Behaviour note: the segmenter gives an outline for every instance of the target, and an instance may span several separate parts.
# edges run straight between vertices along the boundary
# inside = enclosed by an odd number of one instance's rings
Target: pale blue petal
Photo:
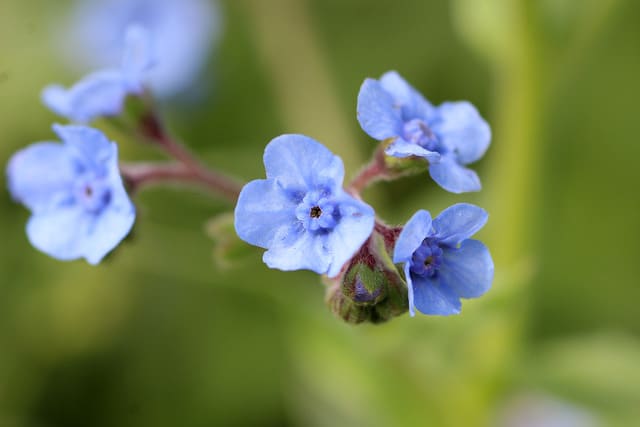
[[[401,113],[399,108],[394,107],[394,101],[391,95],[381,87],[380,83],[373,79],[366,79],[362,85],[358,94],[357,109],[357,118],[363,130],[372,137],[378,140],[382,140],[398,136],[402,133],[403,122],[401,117]]]
[[[69,93],[63,86],[55,84],[56,85],[50,85],[44,88],[41,94],[41,99],[44,105],[57,114],[64,117],[70,117],[71,111]]]
[[[97,117],[104,116],[115,116],[120,114],[122,110],[125,98],[130,91],[120,71],[114,71],[108,70],[89,74],[73,86],[68,92],[69,97],[70,117],[73,120],[80,123],[86,123]]]
[[[154,94],[163,98],[182,93],[194,83],[207,63],[211,47],[219,38],[221,27],[220,11],[217,2],[206,0],[83,0],[75,3],[72,16],[66,26],[68,28],[65,43],[68,53],[68,60],[89,69],[96,69],[117,64],[121,60],[124,44],[124,35],[130,24],[139,24],[147,29],[153,41],[152,54],[156,64],[149,72],[148,77]]]
[[[41,213],[34,213],[28,221],[26,229],[29,240],[34,247],[54,258],[61,260],[71,260],[81,258],[85,252],[86,236],[91,226],[91,218],[80,205],[61,206],[56,209]]]
[[[446,190],[453,193],[459,193],[477,191],[481,189],[480,181],[476,173],[472,170],[460,165],[450,156],[441,156],[439,163],[431,163],[429,167],[429,173],[436,183]]]
[[[413,317],[415,316],[415,301],[413,287],[413,283],[410,272],[410,267],[411,267],[408,261],[404,266],[404,273],[408,291],[408,303],[410,316]]]
[[[486,223],[488,219],[488,215],[485,210],[474,205],[464,203],[460,203],[449,207],[439,214],[433,221],[434,237],[438,239],[439,243],[454,247],[480,230]]]
[[[429,315],[448,315],[459,314],[461,309],[461,303],[459,298],[455,291],[436,277],[434,278],[423,276],[413,275],[413,280],[414,302],[415,306],[421,313]]]
[[[443,252],[443,257],[442,264],[438,273],[440,280],[454,290],[460,297],[467,298],[475,298],[482,295],[490,289],[494,273],[494,264],[488,249],[481,242],[471,239],[467,239],[462,242],[459,248],[445,248]]]
[[[475,162],[483,156],[489,146],[491,138],[491,131],[489,126],[486,121],[482,118],[474,106],[468,102],[464,101],[460,102],[447,102],[438,107],[437,111],[439,118],[432,126],[432,130],[437,134],[441,142],[448,148],[456,153],[456,158],[459,163],[464,164]]]
[[[433,113],[434,107],[415,89],[410,85],[395,71],[391,71],[384,74],[380,79],[380,83],[385,90],[393,96],[395,106],[401,108],[403,121],[408,121],[415,118],[425,119],[429,119]]]
[[[267,248],[273,245],[285,246],[298,238],[298,232],[301,227],[295,227],[298,221],[295,214],[295,209],[297,205],[285,191],[273,180],[254,180],[245,185],[240,194],[235,210],[235,226],[236,232],[240,238],[249,243],[260,247]]]
[[[409,262],[413,254],[421,245],[424,239],[432,234],[432,221],[430,213],[425,210],[419,210],[413,215],[403,228],[395,244],[393,259],[393,263]]]
[[[117,147],[114,143],[110,142],[104,134],[98,130],[90,127],[78,125],[63,125],[55,124],[51,127],[64,143],[68,150],[70,156],[72,156],[80,162],[87,168],[99,175],[105,174],[106,166],[111,159],[117,156]]]
[[[61,144],[46,142],[32,145],[14,154],[8,164],[6,172],[9,191],[14,199],[22,203],[34,213],[47,210],[54,206],[64,203],[72,197],[73,182],[76,177],[77,166],[73,161],[67,149]]]
[[[278,245],[270,247],[268,251],[264,253],[263,260],[268,267],[288,271],[307,269],[319,274],[326,274],[332,262],[332,256],[327,244],[327,234],[316,234],[300,231],[296,240],[285,245]]]
[[[107,208],[94,218],[91,226],[84,237],[83,251],[82,256],[91,264],[96,265],[123,240],[129,233],[135,221],[135,208],[128,198],[126,200],[120,197],[115,201],[110,203]]]
[[[127,84],[130,91],[139,92],[142,90],[142,82],[144,73],[151,67],[153,63],[152,54],[151,37],[147,29],[139,25],[134,25],[128,27],[125,37],[125,45],[122,63],[122,69],[123,77]]]
[[[327,245],[331,258],[331,262],[327,272],[328,277],[334,277],[338,275],[341,269],[355,254],[370,236],[374,228],[375,216],[374,210],[368,205],[344,193],[335,199],[339,207],[340,219],[334,229],[330,231],[327,237]]]
[[[265,148],[264,161],[267,178],[276,179],[288,190],[299,190],[318,189],[325,187],[336,192],[341,188],[344,176],[344,167],[341,159],[315,140],[304,135],[288,134],[274,138]]]
[[[69,205],[47,212],[33,215],[27,225],[27,234],[30,241],[33,246],[52,257],[61,260],[72,260],[84,257],[90,264],[96,264],[118,244],[129,233],[135,218],[135,212],[132,205],[126,210],[108,208],[98,215],[89,214],[79,205]]]
[[[438,162],[440,159],[440,153],[429,151],[418,145],[407,141],[401,138],[396,138],[385,150],[385,154],[395,157],[402,158],[414,156],[423,158],[430,162]]]

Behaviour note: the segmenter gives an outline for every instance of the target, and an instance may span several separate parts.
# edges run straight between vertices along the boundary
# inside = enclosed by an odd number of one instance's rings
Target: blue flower
[[[90,264],[97,264],[108,253],[129,233],[135,218],[135,209],[126,192],[119,173],[117,146],[97,130],[82,126],[66,126],[54,125],[53,129],[62,140],[63,144],[52,142],[36,143],[14,154],[7,167],[8,188],[14,199],[24,204],[32,213],[26,228],[28,237],[33,246],[52,257],[62,260],[85,258]]]
[[[409,305],[411,316],[415,314],[414,307],[424,314],[435,315],[444,315],[459,314],[461,307],[460,298],[473,298],[481,296],[490,288],[493,277],[494,268],[492,259],[488,250],[481,242],[468,238],[479,230],[487,221],[487,213],[481,208],[468,204],[457,204],[448,208],[432,221],[429,211],[420,210],[411,218],[401,232],[395,245],[393,261],[397,263],[404,263],[404,270],[409,292]]]
[[[47,86],[42,93],[43,103],[56,113],[73,121],[81,123],[86,123],[99,116],[114,116],[121,113],[125,99],[130,94],[141,94],[143,90],[143,82],[144,74],[152,65],[149,34],[143,27],[133,26],[126,31],[126,44],[120,68],[97,71],[86,76],[68,90],[58,84]]]
[[[308,269],[334,278],[373,232],[374,212],[371,207],[347,194],[342,187],[344,169],[342,161],[321,144],[310,138],[302,135],[283,135],[271,141],[265,149],[264,158],[267,179],[250,181],[242,190],[235,210],[235,228],[239,237],[249,243],[267,249],[262,259],[269,267],[284,270]]]
[[[79,64],[85,69],[95,69],[113,67],[120,59],[123,47],[123,35],[128,27],[133,24],[142,26],[148,30],[153,43],[153,56],[158,64],[148,74],[149,86],[157,97],[165,98],[174,95],[192,86],[207,63],[210,49],[219,37],[221,27],[217,3],[210,0],[83,0],[78,2],[65,26],[64,45],[70,62]]]
[[[480,190],[481,186],[480,181],[476,173],[464,166],[480,159],[488,148],[491,137],[490,128],[477,111],[474,106],[467,102],[446,102],[437,107],[433,106],[417,91],[406,82],[397,72],[391,71],[383,75],[380,80],[366,79],[359,92],[357,109],[358,119],[363,130],[372,137],[380,141],[393,138],[393,142],[386,148],[386,155],[402,158],[414,156],[426,159],[429,163],[429,171],[432,178],[443,188],[450,192],[457,193]]]

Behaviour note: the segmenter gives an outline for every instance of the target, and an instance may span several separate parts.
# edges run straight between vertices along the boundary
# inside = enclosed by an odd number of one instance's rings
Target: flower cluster
[[[487,213],[481,208],[468,204],[455,204],[432,220],[429,211],[420,210],[402,227],[389,227],[376,217],[372,208],[360,200],[359,189],[376,179],[394,177],[388,158],[426,160],[431,177],[444,189],[456,193],[480,190],[480,181],[476,173],[465,166],[481,158],[490,143],[490,128],[469,102],[446,102],[436,108],[394,71],[384,74],[379,80],[365,79],[358,96],[357,114],[362,130],[383,144],[384,154],[376,157],[346,191],[342,187],[344,172],[341,160],[311,138],[300,135],[282,135],[266,146],[264,159],[267,179],[252,181],[242,189],[235,211],[235,226],[238,236],[249,243],[267,249],[262,259],[270,267],[285,270],[307,269],[327,276],[331,283],[328,299],[335,312],[349,322],[382,321],[398,314],[398,303],[391,296],[406,295],[405,307],[413,317],[416,309],[424,314],[437,315],[458,314],[461,309],[460,298],[477,298],[489,290],[493,277],[493,263],[488,249],[479,241],[470,239],[487,221]],[[398,271],[393,263],[405,266]],[[407,292],[399,291],[399,281]]]
[[[239,192],[236,184],[220,174],[209,171],[192,157],[189,152],[166,133],[151,103],[151,97],[144,96],[148,90],[161,95],[173,94],[192,81],[203,64],[217,27],[216,10],[211,2],[201,0],[88,0],[77,4],[70,24],[66,26],[73,35],[67,42],[76,59],[86,59],[100,70],[90,73],[68,88],[56,84],[47,86],[42,92],[42,102],[54,112],[78,125],[54,125],[53,129],[62,142],[42,142],[34,144],[14,154],[9,161],[6,169],[8,188],[13,198],[32,211],[26,228],[27,236],[34,247],[59,260],[85,259],[92,264],[97,264],[128,235],[134,224],[136,211],[127,191],[137,189],[142,185],[168,180],[200,183],[234,200]],[[121,128],[150,140],[177,161],[165,164],[147,164],[123,165],[119,163],[117,145],[98,130],[84,125],[100,117],[122,117]],[[128,129],[124,125],[131,122],[125,110],[125,101],[130,96],[139,98],[139,107]]]
[[[493,278],[493,263],[487,247],[471,237],[486,223],[488,214],[479,207],[463,203],[453,205],[433,219],[428,211],[420,210],[403,226],[388,226],[361,197],[361,190],[378,179],[394,179],[416,170],[415,165],[426,166],[432,179],[448,192],[459,193],[481,190],[478,174],[466,166],[482,158],[491,140],[490,128],[470,102],[447,102],[435,107],[396,72],[387,72],[379,80],[365,79],[357,99],[357,118],[364,132],[380,142],[372,161],[345,187],[343,183],[345,172],[342,160],[313,138],[296,134],[280,135],[267,144],[264,154],[266,178],[254,180],[244,185],[218,171],[207,168],[166,130],[152,102],[152,93],[167,97],[193,79],[214,32],[212,5],[202,0],[88,0],[78,7],[74,22],[75,39],[93,46],[89,54],[103,69],[90,73],[69,88],[50,84],[41,94],[47,108],[77,124],[52,126],[61,142],[38,142],[14,154],[7,166],[7,183],[12,197],[32,211],[25,230],[31,244],[42,252],[61,260],[85,259],[92,264],[97,264],[131,232],[137,212],[129,196],[145,185],[174,182],[200,185],[235,204],[234,228],[238,238],[266,250],[262,259],[268,267],[287,271],[305,269],[326,276],[328,305],[347,322],[382,322],[408,311],[434,315],[454,315],[461,311],[461,298],[478,298],[490,288]],[[117,145],[99,130],[84,125],[99,117],[107,117],[122,130],[153,144],[171,158],[169,162],[120,164]]]

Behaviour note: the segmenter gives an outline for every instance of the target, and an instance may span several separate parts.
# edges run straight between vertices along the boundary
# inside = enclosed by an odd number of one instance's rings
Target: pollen
[[[319,206],[315,206],[310,209],[310,213],[309,214],[311,218],[318,218],[322,215],[322,211],[320,207]]]

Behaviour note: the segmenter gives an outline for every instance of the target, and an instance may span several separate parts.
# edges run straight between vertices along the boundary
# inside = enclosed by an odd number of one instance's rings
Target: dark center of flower
[[[432,277],[436,275],[441,265],[443,252],[436,242],[430,239],[425,239],[417,250],[413,254],[410,264],[410,269],[412,273],[421,276]]]
[[[299,203],[295,211],[296,217],[301,223],[305,230],[314,233],[325,233],[334,228],[340,220],[340,213],[336,202],[333,198],[331,192],[325,189],[321,189],[308,192]]]
[[[322,209],[318,206],[314,206],[310,209],[309,216],[312,218],[319,218],[322,214]]]
[[[88,177],[81,182],[80,182],[76,190],[76,199],[87,211],[96,213],[101,211],[111,200],[111,190],[107,181],[101,179],[97,179],[93,177]]]
[[[437,137],[426,122],[420,119],[413,119],[404,124],[403,135],[405,140],[420,146],[426,150],[439,152],[440,145]]]

